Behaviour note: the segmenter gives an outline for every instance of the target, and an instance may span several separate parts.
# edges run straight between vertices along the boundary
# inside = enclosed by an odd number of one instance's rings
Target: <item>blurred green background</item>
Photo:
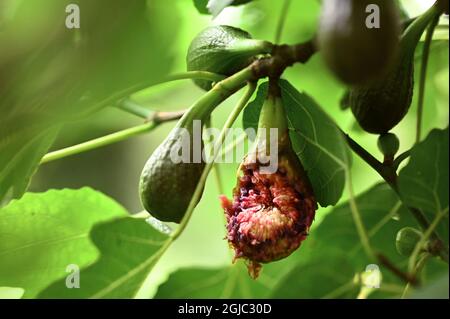
[[[132,213],[142,212],[138,194],[138,185],[141,169],[149,156],[170,130],[174,123],[168,123],[147,134],[117,144],[42,165],[33,179],[29,191],[40,192],[52,188],[79,188],[83,186],[90,186],[114,198]],[[151,58],[169,68],[170,73],[185,71],[185,55],[191,39],[206,26],[214,24],[227,24],[242,28],[252,34],[254,38],[273,40],[283,1],[259,0],[244,6],[227,8],[215,19],[198,13],[191,0],[159,1],[164,7],[152,21],[157,30],[151,39],[142,38],[150,52],[165,49],[167,54],[154,54]],[[225,240],[224,217],[218,201],[219,190],[213,172],[208,180],[204,195],[183,235],[169,250],[158,264],[137,296],[146,299],[155,293],[156,285],[165,280],[172,271],[184,266],[225,266],[230,264],[232,254]],[[297,89],[305,91],[314,98],[338,125],[372,153],[379,155],[376,145],[376,136],[363,133],[357,126],[350,111],[342,111],[338,105],[345,89],[327,70],[318,53],[305,65],[297,65],[289,69],[284,75]],[[445,128],[448,124],[448,30],[436,34],[437,39],[432,45],[426,91],[423,137],[434,127]],[[139,124],[142,120],[113,107],[107,107],[85,119],[65,124],[51,150],[55,150]],[[167,111],[188,108],[203,92],[187,80],[153,87],[134,96],[135,100],[150,109]],[[282,42],[295,43],[307,40],[315,33],[321,1],[294,0],[286,20]],[[352,171],[356,193],[361,193],[380,181],[379,176],[355,156]],[[415,138],[416,110],[417,104],[416,95],[410,112],[404,121],[393,130],[401,139],[401,151],[411,148]],[[238,93],[217,108],[212,117],[213,126],[220,127],[242,93]],[[219,164],[226,195],[230,196],[235,180],[236,164]],[[414,16],[424,11],[433,1],[416,0],[400,1],[408,15]],[[98,26],[106,37],[111,37],[108,21],[98,20]],[[321,208],[318,212],[314,228],[331,208]],[[110,75],[112,84],[122,76],[120,69]],[[421,49],[421,45],[415,53],[420,62]],[[0,9],[0,25],[6,12]],[[35,11],[31,10],[30,17],[39,16]],[[29,23],[40,23],[31,17]],[[444,18],[442,24],[448,24],[448,18]],[[342,202],[349,196],[345,193]]]

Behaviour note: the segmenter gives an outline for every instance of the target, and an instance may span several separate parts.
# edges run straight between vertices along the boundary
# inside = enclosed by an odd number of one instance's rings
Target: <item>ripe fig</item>
[[[315,215],[317,204],[308,178],[301,163],[292,148],[288,133],[285,114],[280,97],[269,97],[263,105],[260,117],[256,148],[245,157],[240,167],[240,175],[234,188],[232,201],[221,195],[221,200],[227,220],[227,237],[228,241],[235,251],[235,259],[242,258],[247,260],[249,273],[254,279],[258,276],[262,263],[272,262],[286,257],[296,250],[307,236]],[[272,171],[268,172],[263,169],[267,161],[267,156],[272,156],[274,151],[278,159],[278,165]],[[278,136],[276,140],[276,147],[268,145],[271,137],[269,128],[278,128]]]
[[[414,82],[414,52],[421,35],[428,24],[431,20],[438,12],[435,6],[434,6],[409,25],[403,34],[400,45],[400,51],[396,61],[390,69],[387,75],[381,79],[368,85],[358,86],[353,88],[350,93],[350,107],[355,117],[362,128],[369,133],[380,134],[387,133],[401,121],[407,113],[412,101]]]
[[[414,228],[410,227],[405,227],[400,230],[397,234],[396,239],[396,248],[399,253],[403,256],[409,257],[412,253],[414,251],[415,247],[422,237],[422,233]]]
[[[229,76],[237,72],[250,64],[257,55],[268,53],[272,50],[272,44],[266,41],[252,39],[250,34],[243,30],[234,27],[223,25],[218,26],[211,26],[200,32],[192,41],[188,50],[187,57],[187,71],[207,71]],[[194,79],[195,84],[205,90],[210,90],[212,86],[212,82],[206,80]]]
[[[318,43],[326,64],[340,80],[349,85],[359,85],[368,83],[385,74],[397,54],[400,35],[400,17],[398,8],[394,0],[323,0],[322,5],[322,13],[318,33]]]
[[[196,158],[203,148],[203,141],[201,137],[202,126],[200,122],[205,116],[193,108],[183,116],[175,127],[153,153],[147,161],[141,174],[139,188],[141,201],[145,209],[154,217],[162,221],[179,223],[182,219],[190,202],[204,168],[205,164],[202,158]],[[198,123],[199,127],[194,127]],[[180,151],[185,153],[180,155]],[[201,120],[196,123],[195,120]]]

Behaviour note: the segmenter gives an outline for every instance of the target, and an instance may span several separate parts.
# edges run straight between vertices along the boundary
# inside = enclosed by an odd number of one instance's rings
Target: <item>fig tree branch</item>
[[[397,180],[396,166],[385,165],[378,160],[355,141],[347,134],[343,133],[349,146],[352,150],[355,153],[377,172],[396,193],[401,201],[404,202],[398,189]],[[430,228],[430,224],[422,212],[417,208],[406,205],[405,206],[411,213],[425,231]],[[448,262],[448,252],[445,246],[441,245],[439,255],[443,260]],[[442,240],[433,228],[432,229],[430,236],[439,243],[443,243]],[[398,157],[405,158],[409,156],[409,152],[405,152]]]
[[[306,63],[317,51],[317,47],[315,43],[315,39],[311,39],[311,40],[301,43],[293,45],[276,45],[274,46],[270,57],[265,58],[255,61],[251,66],[255,78],[262,78],[267,77],[276,79],[280,77],[286,68],[298,63]]]
[[[154,112],[153,111],[146,108],[130,99],[127,98],[120,101],[116,104],[116,107],[124,111],[144,119],[148,119],[152,116]]]
[[[284,0],[281,11],[278,21],[275,36],[275,44],[278,44],[281,39],[287,16],[292,0]]]
[[[423,48],[423,51],[421,63],[420,78],[419,82],[418,99],[417,119],[416,128],[416,144],[420,141],[421,137],[421,133],[423,113],[425,92],[426,79],[429,54],[434,31],[439,21],[440,17],[439,15],[436,15],[428,27]]]
[[[46,163],[91,150],[101,147],[116,143],[141,134],[146,133],[151,131],[161,124],[166,122],[175,120],[181,118],[185,111],[178,111],[176,112],[154,112],[147,123],[123,130],[72,146],[48,153],[41,160],[40,164]]]

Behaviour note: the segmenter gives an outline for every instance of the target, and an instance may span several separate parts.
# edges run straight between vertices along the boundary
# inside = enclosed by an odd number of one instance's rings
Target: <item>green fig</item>
[[[397,54],[400,35],[400,15],[395,1],[389,0],[323,0],[322,5],[322,13],[318,33],[318,44],[327,65],[340,80],[349,85],[359,85],[368,83],[384,75],[394,60]]]
[[[395,155],[398,151],[399,150],[400,142],[398,138],[395,134],[391,133],[387,133],[379,136],[377,144],[380,151],[385,157],[386,158],[393,159]]]
[[[268,53],[272,50],[272,44],[266,41],[252,39],[249,33],[243,30],[234,27],[223,25],[219,26],[211,26],[200,32],[192,41],[188,50],[186,61],[187,61],[187,71],[207,71],[228,76],[237,72],[250,64],[257,55]],[[210,90],[213,84],[211,81],[195,79],[195,84],[205,90]]]
[[[184,216],[202,174],[205,164],[201,155],[204,146],[202,138],[202,130],[201,121],[205,119],[205,114],[194,108],[187,112],[180,120],[175,127],[153,153],[147,161],[141,174],[139,188],[141,201],[145,209],[154,217],[165,222],[174,222],[179,223]]]
[[[422,233],[414,228],[410,227],[405,227],[400,230],[397,234],[396,239],[396,248],[400,255],[407,257],[411,255],[415,248],[415,247],[422,237]]]
[[[414,82],[414,52],[417,45],[423,32],[429,23],[439,12],[435,5],[409,25],[403,34],[400,45],[400,51],[396,61],[392,66],[386,76],[368,85],[364,85],[352,88],[350,95],[350,107],[355,117],[362,128],[369,133],[380,134],[387,133],[401,121],[407,113],[412,101]]]

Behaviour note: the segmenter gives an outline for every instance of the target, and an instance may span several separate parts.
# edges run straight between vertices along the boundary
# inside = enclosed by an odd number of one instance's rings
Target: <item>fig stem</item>
[[[394,169],[397,170],[402,162],[410,156],[410,150],[407,150],[396,157],[392,165],[393,165]]]
[[[40,164],[46,163],[108,145],[122,141],[134,136],[149,132],[161,123],[178,119],[188,119],[189,113],[196,113],[194,112],[178,112],[156,112],[150,115],[149,122],[144,124],[120,131],[98,138],[82,143],[48,153],[42,158]],[[213,89],[202,97],[193,107],[203,108],[203,114],[207,114],[221,102],[230,95],[243,86],[245,82],[253,77],[251,69],[248,68],[218,83]],[[200,78],[204,79],[215,80],[223,79],[225,77],[210,72],[198,71],[192,71],[171,75],[159,83],[184,79]],[[113,104],[120,100],[149,86],[149,84],[142,83],[133,87],[129,88],[114,95],[108,99],[101,103],[107,105]],[[180,125],[181,120],[177,124]]]
[[[427,75],[427,71],[429,56],[430,49],[433,35],[436,27],[439,21],[440,16],[436,15],[431,22],[427,30],[424,44],[422,52],[423,52],[422,57],[419,83],[418,98],[417,120],[416,127],[416,144],[420,141],[421,137],[421,133],[423,113],[425,92],[426,79]]]
[[[213,165],[213,172],[216,185],[219,195],[222,194],[224,194],[224,187],[221,173],[220,168],[218,165]],[[211,115],[206,122],[205,120],[205,126],[206,128],[210,128],[212,127],[212,123]],[[208,143],[212,143],[212,142],[211,138],[208,142],[207,140]]]
[[[204,71],[190,71],[186,72],[178,73],[169,75],[160,80],[155,82],[154,80],[144,81],[117,92],[109,96],[105,99],[96,104],[91,108],[89,108],[89,113],[87,114],[82,112],[79,116],[80,119],[84,119],[88,115],[103,108],[108,106],[113,105],[119,101],[145,89],[155,86],[170,82],[182,80],[193,79],[200,79],[213,81],[218,82],[226,78],[225,76],[210,72]]]
[[[161,123],[178,119],[182,116],[184,112],[162,112],[160,115],[159,112],[154,112],[153,118],[150,122],[133,127],[110,134],[62,149],[47,153],[41,160],[40,165],[64,158],[70,156],[89,151],[98,148],[116,143],[141,134],[149,132],[156,128]]]
[[[438,212],[432,222],[423,234],[423,235],[419,242],[417,243],[409,260],[408,269],[410,273],[412,273],[416,264],[416,262],[422,248],[430,237],[434,232],[435,230],[442,218],[444,218],[447,213],[448,215],[448,208]],[[447,263],[448,261],[448,253],[447,255]]]
[[[217,152],[217,154],[214,154],[213,159],[207,163],[203,171],[190,202],[185,214],[179,226],[176,231],[172,235],[172,239],[173,241],[177,239],[185,229],[200,198],[207,178],[213,166],[214,166],[215,160],[220,152]],[[216,144],[213,149],[220,149],[225,140],[228,130],[233,124],[236,120],[243,109],[245,107],[252,96],[256,89],[256,82],[249,82],[247,86],[247,90],[236,106],[232,111],[230,115],[227,119],[223,127]],[[205,95],[211,94],[210,91]],[[226,86],[226,83],[221,84]]]
[[[354,195],[352,181],[351,172],[347,168],[346,172],[346,176],[350,198],[349,199],[350,208],[355,226],[365,252],[368,258],[372,260],[375,260],[382,264],[394,274],[404,281],[413,285],[417,284],[416,278],[407,273],[405,273],[394,265],[388,258],[374,250],[370,243],[369,237],[370,237],[366,229],[362,220],[360,212]]]
[[[374,260],[376,256],[372,247],[371,248],[369,237],[366,229],[363,223],[361,216],[355,197],[353,189],[351,173],[349,169],[346,169],[346,177],[348,186],[349,194],[349,200],[350,208],[355,226],[366,254],[369,259]]]
[[[403,202],[402,197],[399,192],[396,180],[397,180],[397,176],[396,169],[395,165],[389,166],[384,165],[355,141],[347,134],[341,131],[344,135],[348,144],[352,151],[358,155],[362,159],[378,173],[396,193],[401,201]],[[424,215],[419,209],[409,206],[405,205],[406,207],[417,221],[421,227],[425,230],[429,229],[430,225],[427,219]],[[444,261],[448,262],[448,252],[444,245],[439,254]],[[431,236],[436,240],[442,243],[443,242],[433,228],[432,231]],[[409,152],[406,152],[400,155],[405,158],[409,156]]]
[[[287,15],[289,11],[289,8],[292,2],[292,0],[284,0],[284,2],[281,11],[278,21],[276,30],[274,43],[277,44],[280,42],[281,38],[284,28],[286,20]]]
[[[144,119],[148,119],[153,115],[154,111],[148,109],[130,99],[127,98],[120,101],[116,104],[116,107],[124,111]]]

